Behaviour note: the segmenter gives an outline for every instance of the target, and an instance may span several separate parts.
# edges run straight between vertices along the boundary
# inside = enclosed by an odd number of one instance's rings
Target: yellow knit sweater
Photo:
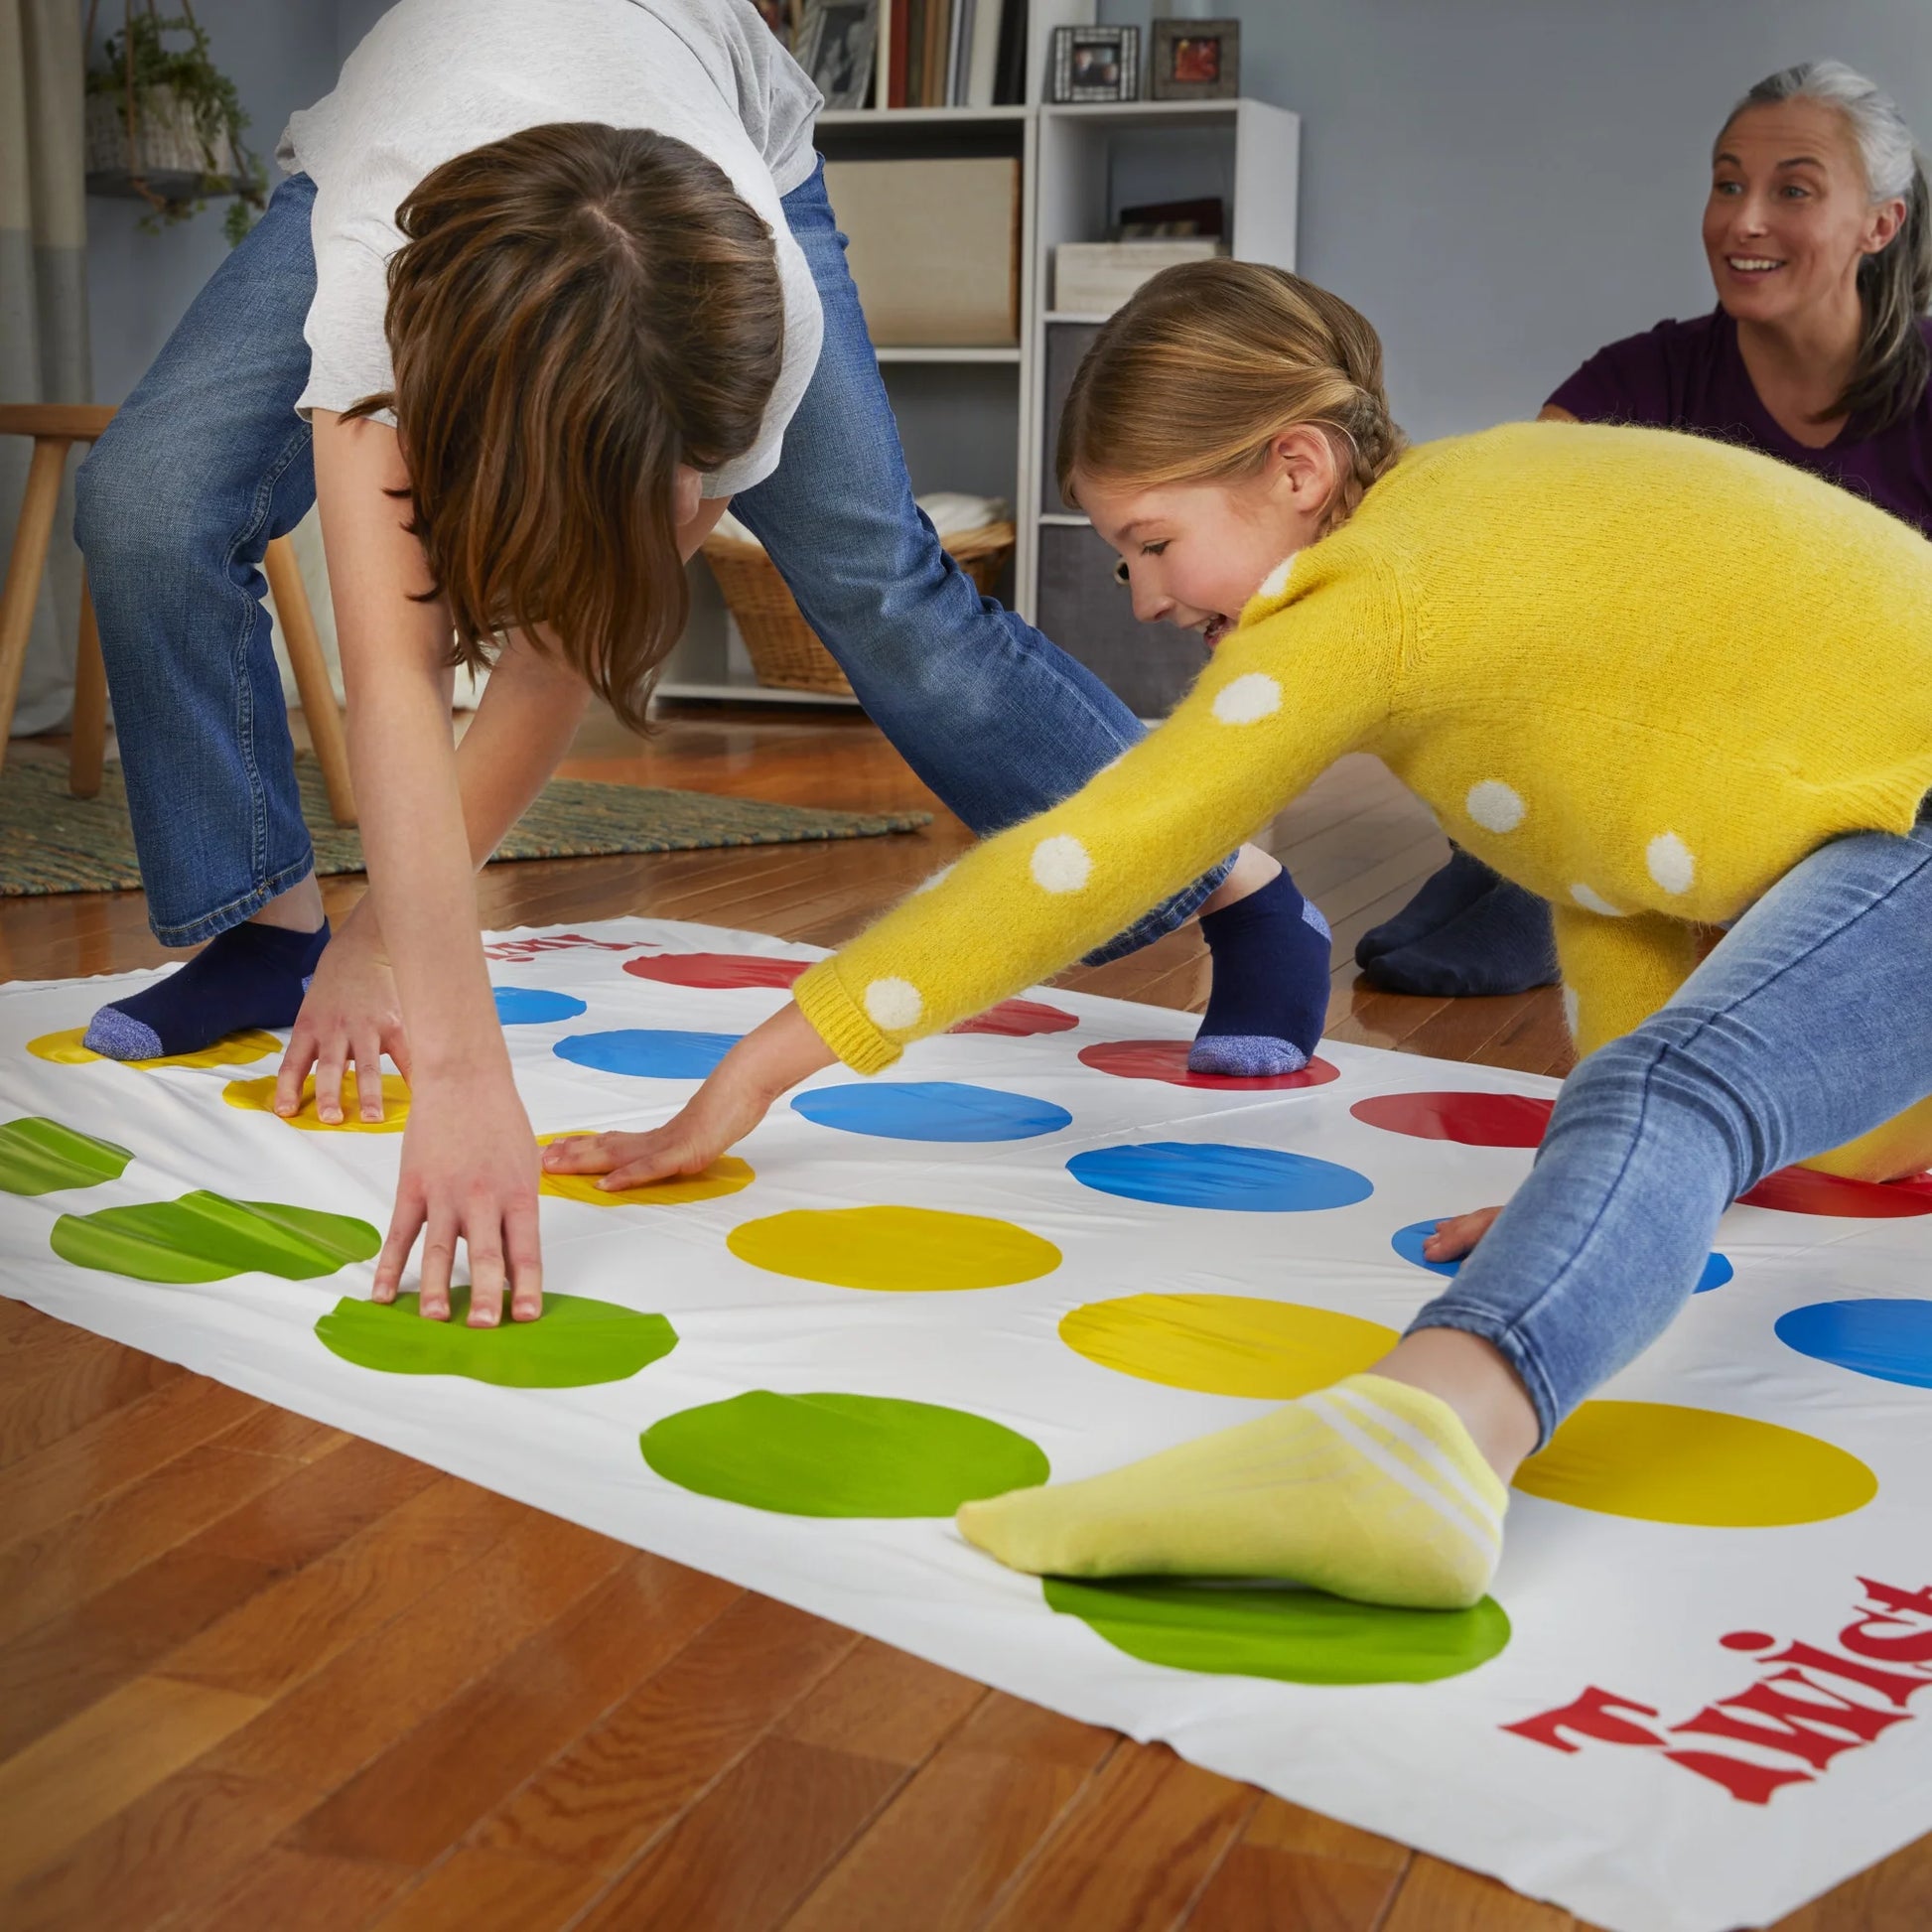
[[[1224,857],[1344,752],[1375,752],[1434,808],[1445,831],[1498,871],[1551,900],[1580,1052],[1627,1031],[1668,1000],[1696,962],[1697,928],[1730,920],[1823,840],[1855,830],[1907,831],[1932,780],[1932,545],[1903,522],[1815,478],[1755,454],[1687,435],[1599,426],[1523,423],[1417,448],[1369,491],[1345,526],[1272,572],[1172,719],[1058,807],[985,842],[797,983],[794,996],[828,1045],[860,1072],[884,1069],[910,1039],[941,1030],[1061,969]]]

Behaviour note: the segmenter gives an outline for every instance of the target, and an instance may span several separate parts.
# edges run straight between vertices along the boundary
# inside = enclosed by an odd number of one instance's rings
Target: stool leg
[[[23,670],[69,439],[53,437],[36,440],[0,602],[0,764],[4,762]]]
[[[102,781],[107,702],[107,687],[94,611],[83,571],[69,758],[69,788],[71,795],[88,799],[97,795]]]
[[[322,767],[332,815],[339,827],[357,824],[344,726],[329,677],[324,653],[290,539],[283,536],[270,542],[264,563],[313,745]]]

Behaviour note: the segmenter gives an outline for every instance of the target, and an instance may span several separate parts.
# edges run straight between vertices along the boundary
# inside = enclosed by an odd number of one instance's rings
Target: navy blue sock
[[[292,1025],[331,933],[327,920],[317,933],[304,933],[256,922],[244,922],[216,936],[181,968],[140,992],[103,1007],[94,1016],[83,1038],[84,1046],[111,1059],[132,1060],[195,1052],[235,1032],[253,1028],[273,1029]]]
[[[1459,847],[1453,847],[1449,862],[1424,883],[1402,911],[1363,934],[1355,947],[1356,964],[1366,969],[1375,959],[1409,946],[1450,922],[1498,884],[1501,876]]]
[[[1499,879],[1491,889],[1446,924],[1410,944],[1369,961],[1362,974],[1370,985],[1394,992],[1441,997],[1467,997],[1515,994],[1557,982],[1560,976],[1549,903],[1509,881]]]
[[[1191,1072],[1260,1078],[1299,1071],[1311,1057],[1322,1031],[1329,997],[1330,933],[1326,922],[1284,871],[1267,886],[1224,909],[1203,914],[1199,923],[1212,955],[1213,979],[1209,1005],[1187,1062]]]

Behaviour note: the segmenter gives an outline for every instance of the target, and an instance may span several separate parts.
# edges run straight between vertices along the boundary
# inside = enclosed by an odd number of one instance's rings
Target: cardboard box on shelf
[[[1020,338],[1020,163],[1014,158],[828,161],[825,185],[840,226],[849,238],[848,259],[876,345],[882,346],[1013,346]]]
[[[1066,313],[1106,317],[1125,304],[1145,282],[1167,267],[1226,254],[1226,244],[1212,237],[1090,243],[1061,243],[1054,251],[1054,310]]]

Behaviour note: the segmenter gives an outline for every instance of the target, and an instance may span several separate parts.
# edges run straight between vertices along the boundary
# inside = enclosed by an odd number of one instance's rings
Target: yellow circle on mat
[[[742,1190],[756,1178],[755,1171],[744,1160],[726,1155],[698,1173],[671,1177],[621,1190],[606,1190],[597,1186],[599,1175],[542,1173],[539,1193],[598,1206],[674,1205],[726,1196]],[[590,1137],[591,1130],[570,1130],[536,1137],[541,1148],[563,1140]]]
[[[228,1035],[207,1047],[193,1052],[118,1063],[145,1068],[174,1067],[213,1067],[251,1063],[283,1047],[277,1035],[258,1030],[249,1030]],[[28,1052],[54,1063],[76,1064],[106,1058],[81,1044],[86,1029],[76,1028],[42,1035],[28,1042]]]
[[[728,1236],[728,1246],[740,1259],[771,1272],[835,1286],[883,1292],[933,1292],[990,1289],[1037,1279],[1060,1264],[1061,1252],[1051,1243],[1015,1224],[995,1218],[906,1206],[871,1206],[831,1210],[796,1210],[743,1223]]]
[[[1816,1437],[1765,1422],[1704,1409],[1633,1401],[1599,1400],[1586,1403],[1559,1428],[1548,1447],[1518,1468],[1513,1484],[1526,1493],[1585,1509],[1643,1520],[1703,1527],[1776,1527],[1820,1521],[1856,1511],[1877,1494],[1877,1477],[1860,1458]]]
[[[1287,1399],[1302,1396],[1373,1365],[1393,1347],[1398,1332],[1380,1323],[1317,1308],[1240,1296],[1144,1294],[1078,1307],[1061,1319],[1058,1333],[1070,1348],[1099,1366],[1176,1388],[1231,1396]]]
[[[316,1086],[313,1072],[305,1078],[300,1107],[293,1117],[273,1116],[286,1125],[306,1132],[385,1134],[402,1132],[409,1112],[409,1088],[400,1075],[384,1073],[381,1081],[385,1105],[385,1118],[379,1122],[363,1122],[358,1116],[359,1094],[354,1069],[345,1068],[340,1096],[345,1118],[335,1123],[321,1121],[316,1110]],[[277,1078],[268,1076],[259,1079],[228,1082],[222,1096],[228,1105],[272,1113]]]

